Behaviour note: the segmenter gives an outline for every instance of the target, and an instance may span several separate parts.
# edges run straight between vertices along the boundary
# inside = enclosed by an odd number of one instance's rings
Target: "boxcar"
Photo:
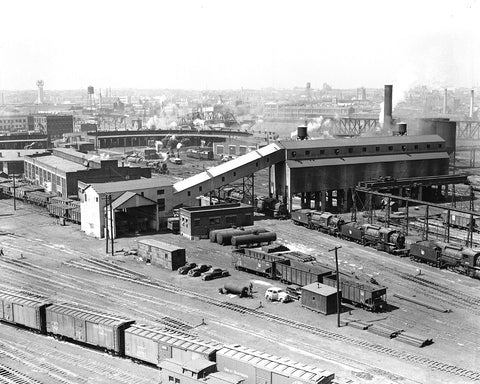
[[[67,303],[65,304],[52,305],[46,308],[46,327],[47,333],[73,340],[92,346],[108,350],[120,355],[124,355],[124,329],[135,322],[132,320],[115,315],[103,313],[90,309],[82,308],[72,304]]]
[[[382,310],[387,308],[386,297],[386,287],[377,286],[348,279],[342,276],[340,279],[340,288],[342,292],[342,300],[375,312]],[[323,280],[323,284],[336,287],[336,275],[333,274],[329,276],[326,276]]]
[[[7,322],[16,324],[30,328],[42,333],[46,333],[45,313],[46,307],[52,304],[45,298],[41,298],[22,293],[7,290],[0,292],[0,320]]]
[[[334,374],[328,371],[296,362],[286,358],[277,357],[266,353],[237,345],[225,346],[217,351],[217,368],[219,372],[233,373],[241,376],[245,378],[244,384],[308,384],[324,384],[331,383],[334,378]]]
[[[215,361],[215,355],[219,347],[216,343],[209,341],[205,341],[192,336],[179,333],[152,326],[133,324],[125,330],[125,355],[158,366],[163,359],[172,358],[182,362],[186,362],[195,359],[202,359]]]
[[[153,265],[158,265],[166,269],[175,270],[186,264],[186,250],[183,248],[156,240],[152,239],[137,240],[139,256],[146,260],[150,260]]]

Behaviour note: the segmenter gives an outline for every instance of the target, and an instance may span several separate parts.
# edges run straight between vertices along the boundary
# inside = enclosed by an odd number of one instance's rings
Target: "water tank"
[[[308,135],[307,134],[307,126],[298,126],[297,129],[297,137],[299,140],[303,140],[307,139]]]
[[[399,136],[402,136],[406,135],[407,131],[407,124],[405,123],[398,123],[397,126],[397,131]]]
[[[88,86],[87,91],[87,92],[89,95],[93,95],[94,93],[94,87],[92,86]]]

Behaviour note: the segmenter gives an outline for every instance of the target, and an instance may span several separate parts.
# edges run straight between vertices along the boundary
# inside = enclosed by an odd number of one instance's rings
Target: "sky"
[[[84,0],[80,1],[56,0],[17,0],[3,2],[0,29],[0,90],[18,90],[35,89],[36,79],[45,80],[45,90],[80,89],[92,85],[96,88],[125,88],[230,89],[291,88],[311,83],[313,88],[321,88],[325,82],[336,88],[381,87],[385,84],[394,84],[398,90],[421,84],[441,88],[480,87],[480,28],[476,27],[476,18],[480,17],[480,0],[289,0],[244,0],[240,1],[216,0],[114,0]]]

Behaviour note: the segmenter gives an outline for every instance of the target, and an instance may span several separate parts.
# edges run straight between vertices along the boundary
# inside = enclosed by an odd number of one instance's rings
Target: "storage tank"
[[[275,232],[266,232],[264,233],[234,236],[231,239],[231,243],[233,246],[237,246],[254,244],[258,244],[267,242],[271,242],[276,241],[277,237]]]
[[[241,286],[231,283],[226,283],[223,288],[225,294],[226,293],[236,294],[242,297],[248,297],[249,295],[249,288],[245,286]]]
[[[232,237],[246,235],[262,233],[267,232],[267,230],[263,228],[259,227],[253,227],[246,229],[229,229],[221,231],[216,234],[216,243],[223,245],[230,245],[231,243]]]
[[[308,136],[307,131],[307,126],[298,126],[297,129],[297,136],[298,140],[303,140],[307,139]]]

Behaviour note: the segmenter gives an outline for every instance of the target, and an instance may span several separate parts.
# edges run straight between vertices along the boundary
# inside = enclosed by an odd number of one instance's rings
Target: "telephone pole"
[[[105,198],[105,214],[104,218],[105,224],[105,234],[106,244],[105,242],[106,248],[106,253],[108,256],[109,246],[108,248],[109,240],[109,234],[108,215],[108,195],[106,195]]]
[[[336,278],[337,298],[337,327],[340,327],[340,317],[341,307],[339,291],[340,289],[340,280],[339,276],[338,257],[337,250],[343,247],[341,246],[335,246],[335,247],[329,250],[328,251],[328,252],[335,251],[336,274]]]

